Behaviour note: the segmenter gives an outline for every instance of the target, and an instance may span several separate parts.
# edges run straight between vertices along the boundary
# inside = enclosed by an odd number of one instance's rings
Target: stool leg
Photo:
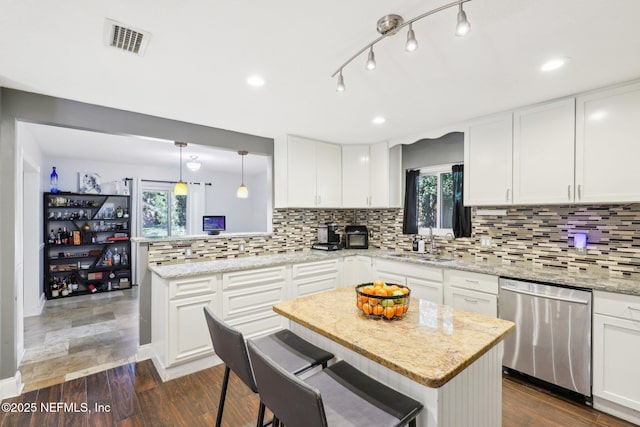
[[[224,406],[226,395],[230,372],[230,368],[227,366],[225,366],[225,371],[221,391],[218,410],[216,422],[216,427],[220,427],[222,419]]]
[[[261,401],[260,403],[257,421],[257,427],[263,427],[264,425],[265,406],[263,402]]]
[[[416,427],[417,425],[416,418],[412,419],[409,423],[409,427]]]

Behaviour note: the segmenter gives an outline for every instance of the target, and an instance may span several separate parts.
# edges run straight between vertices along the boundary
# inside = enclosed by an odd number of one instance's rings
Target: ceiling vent
[[[104,36],[104,40],[106,45],[120,50],[143,56],[151,36],[149,32],[131,27],[125,24],[109,19],[105,19]]]

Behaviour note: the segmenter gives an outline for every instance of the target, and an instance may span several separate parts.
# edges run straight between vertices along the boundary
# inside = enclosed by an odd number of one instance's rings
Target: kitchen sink
[[[419,258],[420,261],[434,262],[438,263],[453,262],[456,260],[454,259],[449,258],[433,257],[422,257],[424,258]]]

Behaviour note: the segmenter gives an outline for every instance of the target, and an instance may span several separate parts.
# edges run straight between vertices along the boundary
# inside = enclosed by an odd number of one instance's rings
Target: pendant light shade
[[[463,9],[463,5],[461,2],[459,6],[459,11],[457,17],[457,23],[455,33],[456,36],[461,37],[466,35],[470,30],[471,26],[467,18],[467,15]]]
[[[186,142],[180,142],[176,141],[174,144],[180,148],[180,180],[175,184],[174,189],[174,195],[179,196],[186,196],[188,192],[187,185],[182,179],[182,148],[188,145]]]
[[[248,198],[248,189],[246,185],[244,183],[244,158],[248,153],[249,152],[245,150],[241,150],[237,152],[241,156],[242,160],[242,176],[241,185],[238,187],[237,192],[237,197],[240,198]]]

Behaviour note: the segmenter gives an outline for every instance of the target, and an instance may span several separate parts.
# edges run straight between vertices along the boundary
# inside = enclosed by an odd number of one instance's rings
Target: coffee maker
[[[341,234],[337,233],[338,228],[338,224],[333,221],[322,225],[318,225],[318,240],[316,244],[312,245],[313,249],[325,250],[330,251],[337,250],[341,249],[340,240],[340,235]]]

